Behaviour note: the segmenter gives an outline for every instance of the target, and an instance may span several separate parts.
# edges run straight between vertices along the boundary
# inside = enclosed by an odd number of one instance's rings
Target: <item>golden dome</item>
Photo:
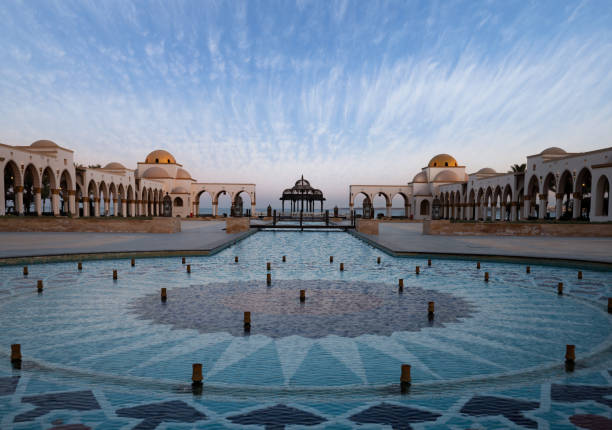
[[[146,158],[145,163],[148,164],[176,164],[175,158],[168,152],[164,150],[155,150],[149,154]]]
[[[438,154],[431,159],[427,167],[457,167],[458,165],[457,161],[451,155],[445,154]]]

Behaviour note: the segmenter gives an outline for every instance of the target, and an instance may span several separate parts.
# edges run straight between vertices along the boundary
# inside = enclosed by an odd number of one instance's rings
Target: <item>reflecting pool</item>
[[[0,367],[0,428],[36,428],[70,423],[109,428],[142,424],[142,429],[168,425],[229,427],[311,425],[323,428],[345,428],[363,424],[440,426],[512,426],[532,428],[555,419],[571,427],[571,403],[581,403],[590,415],[610,418],[610,372],[612,356],[611,318],[605,308],[611,285],[611,272],[583,270],[583,279],[577,279],[577,269],[533,264],[526,274],[525,265],[483,261],[479,270],[475,261],[442,259],[397,258],[385,254],[344,232],[260,232],[213,256],[187,257],[185,266],[180,257],[137,259],[133,268],[128,260],[85,261],[80,272],[75,262],[32,265],[26,278],[17,266],[0,267],[1,350],[8,354],[12,343],[21,343],[24,362],[22,370],[12,370],[7,356]],[[203,363],[204,385],[202,395],[193,396],[190,385],[192,363]],[[398,394],[401,364],[412,366],[412,385],[407,396]],[[566,344],[576,345],[578,363],[573,373],[567,373],[563,365]],[[244,332],[243,312],[251,312],[251,329]],[[36,293],[36,280],[44,280],[43,294]],[[160,288],[167,288],[167,302],[160,301]],[[557,295],[557,283],[564,282],[564,295]],[[563,414],[554,409],[557,401],[565,405]],[[428,302],[434,302],[434,315],[428,314]],[[305,291],[305,300],[300,302],[300,289]]]

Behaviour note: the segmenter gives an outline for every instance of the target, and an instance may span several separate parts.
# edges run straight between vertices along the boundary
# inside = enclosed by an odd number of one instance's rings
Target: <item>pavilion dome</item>
[[[188,171],[187,171],[184,169],[180,168],[177,170],[176,179],[184,179],[193,180],[193,179]]]
[[[564,155],[568,153],[564,150],[558,147],[549,147],[541,152],[540,155]]]
[[[434,182],[455,182],[460,180],[460,179],[454,172],[447,170],[446,170],[437,174],[433,181]]]
[[[188,190],[185,188],[180,186],[172,189],[171,193],[174,194],[189,194]]]
[[[176,161],[173,155],[168,152],[164,150],[155,150],[149,154],[146,158],[145,163],[148,164],[176,164]]]
[[[142,176],[143,178],[154,179],[171,179],[169,175],[165,170],[160,167],[152,167],[143,172]]]
[[[37,148],[57,148],[60,146],[55,143],[55,142],[48,140],[37,140],[30,145],[30,147]]]
[[[450,155],[446,154],[438,154],[431,159],[427,167],[457,167],[458,164],[455,158]]]
[[[424,172],[421,172],[414,176],[412,183],[427,183],[427,178]]]
[[[104,168],[104,169],[109,170],[127,170],[127,168],[120,163],[116,162],[110,162],[112,163],[108,163]]]
[[[476,173],[479,174],[495,174],[497,173],[494,169],[490,168],[486,167],[488,168],[483,168],[477,171]]]

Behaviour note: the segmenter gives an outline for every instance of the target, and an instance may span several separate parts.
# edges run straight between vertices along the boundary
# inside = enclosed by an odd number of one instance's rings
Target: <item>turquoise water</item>
[[[0,376],[20,376],[19,388],[8,405],[0,402],[1,428],[22,425],[14,422],[17,412],[31,409],[31,405],[17,403],[14,396],[92,388],[101,412],[66,412],[62,422],[96,422],[103,428],[111,428],[109,422],[132,422],[118,411],[119,406],[178,400],[195,407],[221,426],[237,426],[251,418],[229,419],[240,411],[257,410],[280,403],[324,417],[326,425],[353,426],[370,415],[351,417],[379,402],[417,403],[433,413],[469,425],[478,414],[463,414],[447,405],[462,403],[467,412],[474,410],[468,401],[476,394],[517,390],[509,398],[539,398],[541,389],[550,391],[551,381],[568,381],[568,377],[599,380],[611,364],[611,319],[604,306],[611,290],[611,272],[584,270],[580,281],[574,268],[532,265],[528,275],[524,265],[483,261],[479,271],[473,261],[434,259],[430,268],[424,258],[393,258],[347,234],[338,232],[274,232],[260,232],[213,256],[186,258],[192,272],[188,274],[179,257],[136,260],[134,268],[127,259],[84,262],[80,273],[75,262],[31,265],[29,277],[23,278],[20,267],[0,267],[1,351],[9,352],[11,343],[21,343],[24,360],[23,371],[11,370],[7,358],[3,359]],[[191,363],[203,363],[204,395],[195,397],[190,393]],[[409,397],[399,395],[400,368],[403,363],[412,365],[412,385]],[[576,344],[578,367],[568,376],[562,366],[566,344]],[[50,413],[23,425],[27,428],[52,422]],[[252,323],[250,333],[243,332],[243,311],[251,311]],[[428,319],[427,302],[436,302],[435,318]],[[167,287],[168,302],[160,303],[159,290]],[[271,262],[271,285],[266,284],[266,262]],[[44,281],[44,293],[36,294],[37,279]],[[556,295],[557,282],[563,282],[565,295]],[[294,412],[280,409],[269,413],[294,416]],[[307,301],[299,302],[299,289],[306,289]],[[403,278],[404,292],[398,293],[398,279]],[[482,280],[485,270],[491,275],[488,284]],[[118,281],[112,281],[112,269],[118,270]],[[373,410],[374,417],[391,413]]]

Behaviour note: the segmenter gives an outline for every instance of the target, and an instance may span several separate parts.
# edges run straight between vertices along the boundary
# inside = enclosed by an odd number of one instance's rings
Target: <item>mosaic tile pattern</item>
[[[30,266],[30,276],[23,278],[20,267],[0,267],[1,315],[0,350],[7,354],[11,343],[22,343],[23,369],[13,370],[6,355],[0,356],[0,429],[228,428],[408,428],[421,429],[560,428],[609,428],[612,412],[611,316],[604,311],[612,286],[611,273],[583,269],[584,279],[576,279],[576,269],[531,265],[531,274],[526,274],[522,265],[483,262],[480,272],[471,261],[435,260],[430,268],[423,259],[382,257],[382,265],[374,262],[381,253],[342,233],[280,233],[260,233],[214,256],[188,259],[193,273],[186,274],[179,258],[139,260],[133,269],[127,260],[85,262],[83,272],[77,272],[75,263]],[[300,282],[346,286],[353,294],[364,294],[366,284],[385,286],[397,298],[397,278],[404,278],[406,291],[412,288],[458,298],[473,306],[468,316],[437,326],[425,325],[414,331],[394,327],[390,334],[369,329],[355,336],[326,335],[314,338],[292,334],[287,336],[257,333],[255,327],[250,336],[230,332],[202,332],[196,328],[177,328],[137,318],[130,306],[143,296],[158,299],[160,286],[168,287],[170,305],[174,292],[243,282],[265,291],[266,261],[272,261],[273,291],[282,293],[284,280],[292,292]],[[206,379],[202,395],[191,394],[190,383],[192,362],[202,362]],[[402,363],[413,364],[413,385],[407,395],[399,395],[399,370]],[[564,372],[563,356],[566,343],[577,345],[577,363],[573,373]],[[346,264],[344,273],[328,262],[329,254]],[[37,278],[45,281],[44,294],[34,292]],[[556,282],[564,282],[565,296],[556,296]],[[422,323],[420,311],[408,312],[408,318]],[[119,281],[109,279],[113,268],[119,268]],[[282,316],[284,299],[271,315]],[[332,305],[322,312],[324,318],[336,312]],[[486,285],[481,279],[485,269],[492,276]],[[420,275],[414,275],[415,265],[422,267]],[[362,312],[376,307],[368,302]],[[234,264],[233,255],[239,255],[240,263]]]

